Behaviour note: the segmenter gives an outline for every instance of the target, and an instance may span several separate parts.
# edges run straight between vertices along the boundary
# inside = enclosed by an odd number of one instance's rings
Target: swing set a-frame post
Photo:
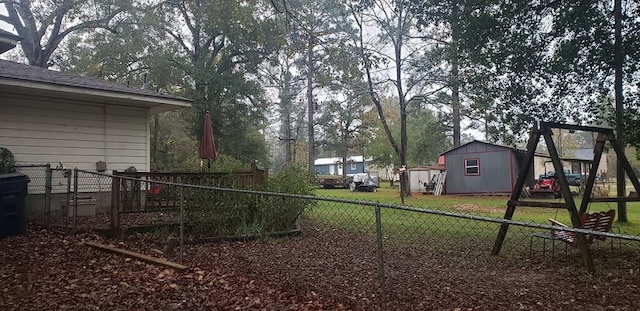
[[[607,128],[547,122],[537,122],[532,128],[529,134],[529,140],[524,161],[520,166],[520,173],[511,194],[511,198],[507,204],[507,209],[504,215],[504,219],[511,220],[517,206],[531,206],[557,208],[567,208],[573,228],[581,228],[580,214],[586,213],[589,202],[640,202],[640,197],[629,197],[624,193],[618,193],[616,197],[592,198],[591,194],[604,148],[605,143],[609,141],[615,152],[618,160],[631,180],[636,192],[640,194],[640,183],[627,158],[624,153],[624,147],[616,140],[613,129]],[[579,212],[572,195],[562,163],[554,142],[552,128],[576,131],[598,132],[598,136],[594,149],[594,156],[585,187],[585,191]],[[556,174],[565,203],[554,203],[530,201],[520,201],[520,196],[529,173],[532,167],[536,149],[541,135],[544,137]],[[591,273],[595,270],[590,250],[583,233],[576,232],[577,244],[586,267]],[[502,223],[491,253],[495,255],[499,254],[509,229],[509,224]]]
[[[557,208],[567,208],[574,228],[581,228],[580,214],[586,213],[587,205],[591,202],[617,202],[640,201],[640,197],[627,197],[625,193],[620,193],[614,198],[591,198],[591,194],[606,140],[610,142],[624,170],[628,175],[637,193],[640,193],[640,183],[624,153],[624,149],[616,139],[612,129],[608,128],[575,125],[547,122],[537,122],[531,129],[524,162],[520,166],[520,171],[505,213],[504,219],[511,220],[515,211],[516,206],[531,206]],[[573,199],[560,157],[553,141],[552,132],[554,128],[561,129],[597,132],[598,136],[594,149],[594,158],[590,169],[585,188],[585,192],[579,211]],[[565,203],[553,203],[520,201],[520,196],[534,160],[535,151],[541,135],[544,137],[556,174]],[[577,244],[586,267],[591,272],[595,271],[592,257],[584,234],[576,231]],[[493,247],[492,254],[496,255],[500,252],[510,224],[502,223]]]
[[[509,201],[508,202],[504,218],[505,219],[511,220],[515,211],[516,204],[520,197],[529,171],[533,163],[536,147],[539,141],[540,136],[539,125],[535,124],[532,128],[529,135],[529,139],[527,147],[527,152],[525,156],[524,163],[523,162],[515,185]],[[495,255],[499,254],[508,230],[510,224],[502,223],[495,243],[492,252]]]

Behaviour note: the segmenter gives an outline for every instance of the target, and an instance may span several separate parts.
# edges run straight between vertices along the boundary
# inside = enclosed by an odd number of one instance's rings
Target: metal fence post
[[[111,198],[110,221],[110,226],[113,231],[120,233],[120,202],[121,194],[120,192],[122,180],[117,176],[117,172],[115,169],[113,172],[111,190]]]
[[[184,203],[183,188],[184,187],[180,186],[180,260],[183,261],[184,251]]]
[[[77,230],[77,224],[78,204],[78,169],[77,167],[73,169],[74,173],[74,185],[73,206],[73,231]]]
[[[71,181],[72,175],[72,171],[69,169],[64,169],[64,174],[67,180],[66,202],[65,206],[64,215],[64,226],[66,230],[68,227],[68,223],[67,223],[70,205],[71,205],[71,185],[72,179]]]
[[[381,212],[379,204],[377,202],[375,209],[376,220],[377,242],[378,267],[378,271],[380,287],[380,300],[381,310],[386,311],[386,287],[385,282],[384,261],[383,242],[382,235]]]
[[[44,210],[45,218],[45,225],[48,227],[50,224],[51,203],[52,189],[52,171],[51,166],[48,162],[45,167],[46,167],[45,188],[45,212]]]

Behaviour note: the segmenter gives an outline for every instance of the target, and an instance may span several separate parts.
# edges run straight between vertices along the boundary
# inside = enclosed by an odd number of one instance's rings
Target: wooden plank
[[[168,261],[164,259],[153,257],[138,253],[129,251],[95,242],[84,242],[84,244],[97,249],[111,253],[118,254],[152,264],[159,265],[175,269],[175,270],[184,271],[190,268],[189,267],[172,262]]]
[[[517,201],[520,197],[530,169],[533,164],[535,151],[541,135],[538,124],[535,124],[530,131],[526,155],[521,165],[519,174],[510,199],[510,202]],[[492,254],[498,255],[501,249],[509,227],[509,223],[502,223],[492,250]],[[504,219],[511,220],[515,211],[516,205],[512,204],[508,204],[505,212]]]
[[[633,197],[629,196],[631,197],[611,197],[595,198],[591,198],[589,202],[636,202],[640,201],[640,197]]]
[[[530,201],[509,201],[508,203],[509,205],[520,206],[530,207],[549,208],[560,208],[567,209],[568,205],[565,203],[550,202]]]
[[[550,122],[540,122],[540,126],[542,130],[549,129],[561,129],[574,130],[603,133],[606,134],[613,133],[613,129],[611,128],[604,127],[586,126],[569,124]]]

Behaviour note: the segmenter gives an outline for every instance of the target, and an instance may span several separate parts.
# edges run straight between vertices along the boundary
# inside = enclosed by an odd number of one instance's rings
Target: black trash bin
[[[26,233],[26,197],[28,193],[28,188],[27,186],[30,181],[29,177],[20,173],[0,174],[0,238],[4,238],[9,236]]]

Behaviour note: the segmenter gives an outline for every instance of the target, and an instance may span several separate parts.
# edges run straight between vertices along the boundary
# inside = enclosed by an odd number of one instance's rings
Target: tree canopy
[[[640,2],[636,0],[616,1],[548,0],[506,2],[493,0],[378,0],[356,1],[258,0],[219,2],[188,0],[127,1],[112,0],[16,1],[0,0],[7,12],[0,20],[11,24],[22,38],[21,51],[28,64],[75,72],[119,83],[127,83],[194,99],[191,109],[154,116],[152,141],[158,169],[198,162],[195,150],[206,110],[211,113],[218,152],[246,162],[277,163],[281,167],[307,160],[311,170],[316,154],[336,156],[369,155],[388,166],[432,164],[440,152],[462,143],[472,130],[482,132],[487,140],[514,145],[536,120],[616,126],[616,113],[622,115],[625,142],[640,149],[639,91],[640,37]]]

